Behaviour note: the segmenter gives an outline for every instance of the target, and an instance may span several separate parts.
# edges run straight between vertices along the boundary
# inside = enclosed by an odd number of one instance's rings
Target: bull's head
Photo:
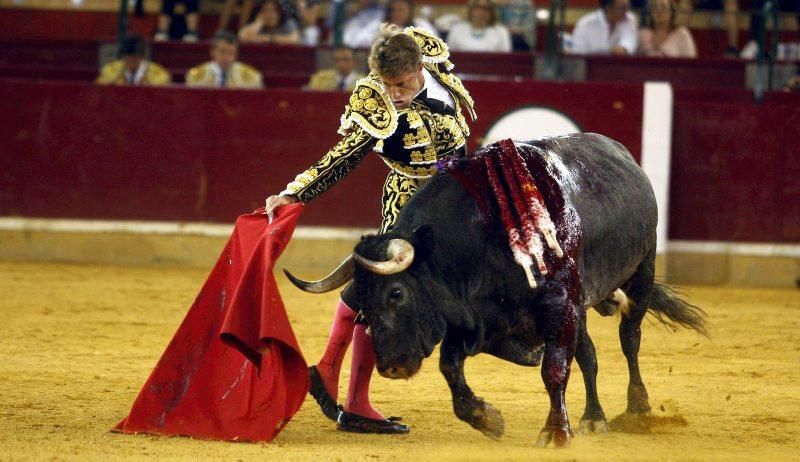
[[[353,278],[352,286],[345,293],[345,301],[352,307],[359,310],[369,323],[377,359],[377,369],[381,375],[391,378],[409,378],[420,369],[422,361],[444,337],[448,325],[453,319],[460,320],[463,316],[434,264],[433,251],[433,232],[429,226],[422,226],[409,235],[396,232],[362,238],[352,255],[327,277],[319,281],[311,282],[302,281],[287,273],[290,279],[301,289],[317,293],[333,290]]]

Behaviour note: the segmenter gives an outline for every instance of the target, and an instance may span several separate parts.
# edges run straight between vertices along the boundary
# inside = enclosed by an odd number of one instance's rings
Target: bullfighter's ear
[[[433,251],[434,245],[434,233],[433,228],[429,225],[425,224],[420,226],[413,231],[412,244],[415,250],[415,254],[418,254],[427,256]]]

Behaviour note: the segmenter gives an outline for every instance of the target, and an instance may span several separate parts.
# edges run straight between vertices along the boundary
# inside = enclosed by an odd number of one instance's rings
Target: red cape
[[[280,208],[271,225],[261,212],[238,217],[231,237],[194,303],[136,399],[128,416],[114,428],[119,432],[193,436],[203,439],[269,441],[275,437],[301,406],[309,387],[307,367],[286,314],[273,274],[273,265],[288,243],[303,208],[301,203]]]

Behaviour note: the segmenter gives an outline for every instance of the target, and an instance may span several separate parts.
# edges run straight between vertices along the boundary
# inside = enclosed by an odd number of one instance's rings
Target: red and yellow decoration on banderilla
[[[532,269],[534,263],[542,276],[549,272],[544,259],[543,237],[548,248],[552,250],[558,258],[562,258],[564,254],[557,240],[556,228],[544,203],[543,197],[530,173],[524,160],[519,154],[512,140],[502,140],[500,144],[500,156],[484,156],[487,177],[493,191],[515,261],[524,269],[530,288],[538,287]]]

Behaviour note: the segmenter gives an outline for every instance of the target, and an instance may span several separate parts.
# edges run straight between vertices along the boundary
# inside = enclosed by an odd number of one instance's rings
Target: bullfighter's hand
[[[286,195],[274,195],[267,198],[266,200],[264,213],[267,215],[270,222],[273,220],[274,210],[279,207],[300,201],[296,196]]]

